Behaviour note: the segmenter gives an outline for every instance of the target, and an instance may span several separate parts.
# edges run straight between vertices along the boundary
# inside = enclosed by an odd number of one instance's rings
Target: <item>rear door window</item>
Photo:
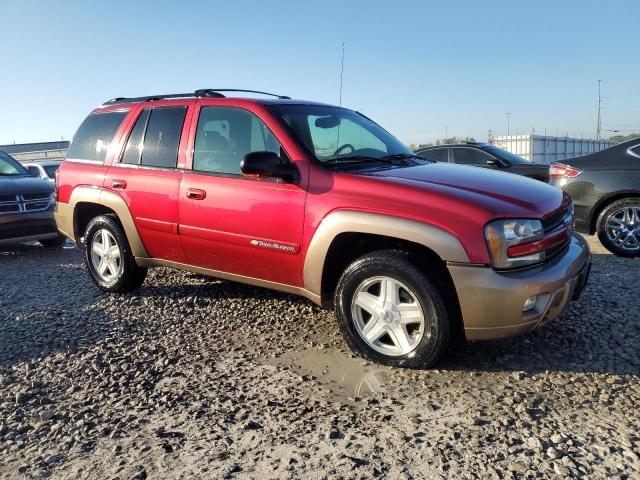
[[[471,148],[454,148],[453,151],[454,153],[455,163],[459,164],[472,165],[487,165],[487,161],[493,159],[493,157],[479,150]]]
[[[186,107],[159,107],[151,109],[144,137],[143,148],[141,158],[141,165],[167,168],[176,168],[178,151],[183,126],[187,109]]]
[[[431,149],[420,152],[417,154],[422,158],[432,161],[437,162],[448,162],[448,148],[438,148],[436,149]]]
[[[132,164],[139,164],[143,148],[143,140],[150,112],[150,109],[144,109],[138,118],[129,136],[121,162],[121,163]]]
[[[115,134],[128,112],[126,111],[118,111],[114,112],[95,113],[88,116],[80,126],[73,138],[69,147],[67,155],[67,159],[81,160],[104,163],[107,152]]]

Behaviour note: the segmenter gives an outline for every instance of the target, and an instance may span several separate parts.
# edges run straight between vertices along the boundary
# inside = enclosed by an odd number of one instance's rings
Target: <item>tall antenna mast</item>
[[[339,105],[342,106],[342,98],[343,82],[344,60],[345,44],[346,43],[342,42],[342,46],[341,65],[340,77],[339,94]]]
[[[598,80],[598,96],[597,113],[596,134],[596,139],[599,140],[601,139],[601,80]]]

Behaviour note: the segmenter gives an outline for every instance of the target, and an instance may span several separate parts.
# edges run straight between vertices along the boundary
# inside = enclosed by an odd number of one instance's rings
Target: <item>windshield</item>
[[[29,174],[25,167],[24,167],[9,155],[4,152],[0,151],[0,176],[28,175]]]
[[[275,105],[270,107],[271,111],[285,123],[289,126],[300,142],[317,160],[325,164],[339,164],[357,160],[364,162],[395,158],[416,158],[414,154],[394,137],[374,122],[358,112],[338,107],[315,105],[298,105]]]
[[[532,163],[524,158],[510,152],[501,148],[491,145],[487,146],[482,149],[498,157],[511,163],[518,164],[525,164]]]

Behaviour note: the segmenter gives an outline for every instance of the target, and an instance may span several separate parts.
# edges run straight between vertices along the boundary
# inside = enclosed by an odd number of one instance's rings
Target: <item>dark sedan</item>
[[[53,216],[53,210],[55,205],[54,190],[51,182],[31,176],[27,169],[5,152],[0,151],[0,246],[36,240],[46,247],[55,247],[60,246],[65,242],[64,237],[59,235]]]
[[[505,150],[490,144],[475,142],[470,142],[463,144],[450,144],[438,146],[432,146],[420,149],[415,152],[419,156],[430,161],[456,163],[494,169],[525,176],[533,179],[548,182],[549,165],[532,163],[523,158]]]
[[[618,256],[633,257],[640,257],[640,137],[592,154],[565,160],[561,163],[553,163],[550,168],[550,183],[566,191],[573,198],[576,215],[576,230],[590,234],[597,233],[602,244],[609,250]]]

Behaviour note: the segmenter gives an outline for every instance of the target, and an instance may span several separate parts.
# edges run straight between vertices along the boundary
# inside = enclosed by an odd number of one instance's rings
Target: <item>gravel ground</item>
[[[141,290],[133,295],[104,296],[89,282],[77,248],[52,251],[29,245],[0,255],[0,478],[33,477],[74,478],[446,478],[537,478],[541,477],[640,478],[640,352],[640,304],[637,297],[640,261],[615,258],[589,237],[594,254],[593,274],[583,297],[554,322],[531,334],[502,341],[473,344],[454,353],[437,371],[396,370],[368,363],[350,354],[338,332],[333,314],[295,297],[167,269],[154,269]]]

